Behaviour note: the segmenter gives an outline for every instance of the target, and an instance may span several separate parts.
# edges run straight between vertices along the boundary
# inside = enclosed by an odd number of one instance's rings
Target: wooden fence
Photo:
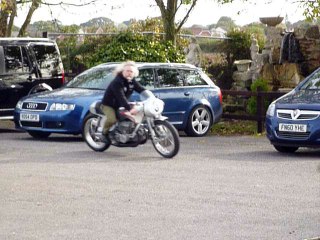
[[[223,113],[222,118],[229,119],[249,120],[258,122],[257,123],[257,132],[262,134],[265,119],[266,115],[266,110],[264,106],[264,104],[265,100],[272,101],[281,96],[287,93],[288,92],[270,92],[260,91],[258,90],[257,92],[247,91],[224,90],[223,91],[222,89],[222,94],[224,98],[228,96],[231,96],[236,98],[239,99],[239,98],[246,99],[250,98],[251,96],[255,96],[257,101],[257,104],[256,115],[242,114]]]

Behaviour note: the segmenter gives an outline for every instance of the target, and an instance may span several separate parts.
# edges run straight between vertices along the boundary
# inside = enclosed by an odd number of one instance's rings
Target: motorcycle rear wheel
[[[154,129],[155,133],[155,137],[151,139],[154,147],[159,154],[166,158],[171,158],[175,156],[178,152],[180,147],[180,142],[178,133],[174,126],[170,123],[166,121],[161,120],[157,120],[154,122],[155,126]]]
[[[102,141],[102,139],[98,137],[97,136],[96,134],[98,119],[95,115],[90,115],[85,118],[83,125],[82,131],[82,135],[84,140],[91,149],[98,152],[102,152],[109,148],[111,144],[110,140],[107,138]]]

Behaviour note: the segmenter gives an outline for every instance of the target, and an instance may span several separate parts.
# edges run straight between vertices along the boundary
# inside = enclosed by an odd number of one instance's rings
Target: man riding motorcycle
[[[103,134],[107,134],[108,130],[117,120],[116,114],[116,110],[122,107],[130,112],[130,114],[134,115],[138,112],[136,109],[131,107],[128,100],[133,92],[134,91],[141,93],[146,90],[145,88],[138,83],[135,79],[139,73],[138,69],[133,61],[128,61],[119,65],[115,70],[115,77],[110,84],[106,90],[102,102],[101,109],[105,116],[100,123],[100,127],[98,128],[98,132],[102,132]]]

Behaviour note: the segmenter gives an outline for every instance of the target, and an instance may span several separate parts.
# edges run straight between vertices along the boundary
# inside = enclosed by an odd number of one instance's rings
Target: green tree
[[[131,30],[130,31],[139,33],[140,32],[151,32],[156,34],[158,33],[162,33],[164,30],[161,18],[159,17],[155,18],[148,18],[144,20],[131,20],[129,26],[127,27]]]

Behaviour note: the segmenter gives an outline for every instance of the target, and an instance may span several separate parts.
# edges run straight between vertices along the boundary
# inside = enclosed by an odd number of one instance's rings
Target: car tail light
[[[222,93],[220,89],[219,88],[218,93],[220,104],[222,104]]]
[[[66,80],[65,75],[64,68],[62,62],[60,62],[59,67],[61,74],[61,84],[64,85]]]
[[[65,82],[65,73],[63,69],[61,73],[62,79],[62,86]]]

